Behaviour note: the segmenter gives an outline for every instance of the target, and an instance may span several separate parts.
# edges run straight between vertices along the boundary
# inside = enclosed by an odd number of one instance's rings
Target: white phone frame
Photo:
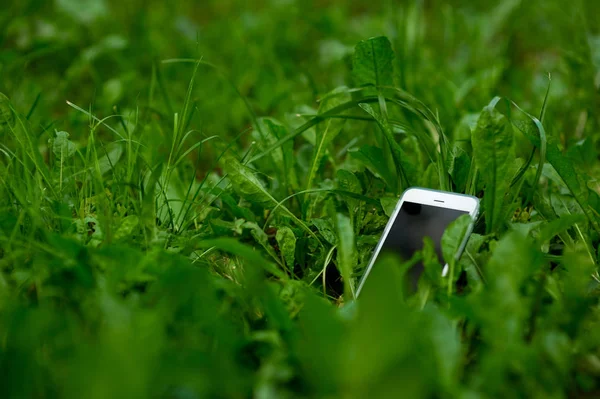
[[[472,230],[479,211],[479,199],[473,196],[442,191],[415,187],[405,190],[395,207],[393,212],[375,249],[365,272],[362,277],[357,290],[356,295],[358,297],[372,268],[391,229],[404,202],[410,202],[442,208],[468,212],[472,220],[470,224],[466,235],[458,250],[458,257],[462,254]],[[447,274],[448,265],[446,264],[442,271],[442,277]]]

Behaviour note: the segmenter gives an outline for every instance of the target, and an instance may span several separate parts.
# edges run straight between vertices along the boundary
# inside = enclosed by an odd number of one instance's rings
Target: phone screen
[[[397,255],[400,259],[405,261],[411,258],[415,252],[423,249],[423,239],[428,236],[432,239],[440,263],[444,265],[441,249],[441,238],[448,225],[462,215],[469,212],[404,201],[384,241],[378,257],[390,253]],[[423,263],[418,263],[409,272],[412,287],[416,287],[416,283],[423,270]]]

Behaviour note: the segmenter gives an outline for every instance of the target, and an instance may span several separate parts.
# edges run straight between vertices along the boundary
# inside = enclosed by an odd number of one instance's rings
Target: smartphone
[[[441,247],[441,238],[448,225],[462,215],[469,214],[472,219],[469,229],[459,249],[459,256],[462,252],[472,229],[479,210],[479,199],[473,196],[421,188],[410,188],[403,193],[394,210],[375,249],[359,285],[357,292],[358,297],[379,256],[385,253],[390,253],[398,256],[403,260],[409,260],[415,252],[422,249],[424,237],[429,236],[433,241],[438,258],[443,262]],[[418,280],[423,270],[423,264],[416,264],[409,272],[410,285],[415,289]],[[448,265],[439,271],[444,277],[447,273]]]

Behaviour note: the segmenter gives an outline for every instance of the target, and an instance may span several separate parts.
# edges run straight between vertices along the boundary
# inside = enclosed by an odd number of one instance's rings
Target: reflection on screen
[[[445,230],[449,224],[460,216],[468,212],[409,202],[404,202],[383,244],[379,256],[383,255],[391,252],[399,256],[401,260],[407,260],[411,258],[415,252],[421,250],[423,246],[423,239],[427,236],[431,238],[435,246],[435,249],[441,264],[444,264],[441,249],[441,238]],[[423,264],[416,264],[410,272],[413,285],[415,285],[423,269]]]

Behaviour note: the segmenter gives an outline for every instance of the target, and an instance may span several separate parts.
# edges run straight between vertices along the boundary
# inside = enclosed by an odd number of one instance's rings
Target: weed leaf
[[[462,247],[470,225],[472,223],[472,219],[470,215],[464,214],[452,222],[446,229],[442,236],[441,245],[443,257],[445,262],[450,263],[457,260],[461,247]]]
[[[276,236],[276,240],[283,258],[288,268],[291,272],[294,268],[295,262],[296,238],[291,228],[287,226],[281,226],[277,231]]]
[[[472,164],[471,159],[465,150],[456,144],[450,154],[449,166],[448,171],[456,187],[457,192],[465,192]]]
[[[120,143],[112,143],[106,146],[106,152],[100,157],[96,160],[96,164],[97,170],[102,175],[114,169],[115,166],[122,156],[124,151],[124,146]]]
[[[391,217],[394,211],[398,204],[398,198],[394,197],[384,197],[380,199],[380,203],[386,216]]]
[[[344,283],[344,298],[347,300],[354,298],[355,293],[352,275],[357,262],[357,253],[356,249],[353,229],[349,217],[339,213],[336,216],[336,226],[338,241],[337,264]]]
[[[393,86],[393,65],[394,53],[392,49],[390,41],[387,37],[381,36],[359,42],[356,46],[352,61],[353,67],[353,75],[357,86],[373,85],[376,86]]]
[[[504,218],[503,210],[504,198],[509,189],[510,177],[508,176],[511,164],[515,159],[513,147],[513,133],[509,121],[494,108],[498,99],[494,99],[490,104],[483,109],[478,120],[476,128],[472,136],[473,154],[474,160],[479,169],[482,178],[485,185],[484,204],[486,227],[488,233],[499,230]]]
[[[334,227],[329,219],[324,219],[316,218],[311,220],[312,224],[317,228],[319,232],[322,236],[329,244],[333,245],[337,245],[337,239],[336,235],[334,231]]]
[[[586,220],[584,215],[578,214],[567,214],[559,218],[546,223],[542,226],[539,229],[538,237],[537,238],[540,243],[544,243],[548,241],[554,237],[567,230],[577,223],[582,223]]]
[[[456,271],[456,267],[461,250],[466,243],[465,240],[468,234],[469,227],[471,226],[472,220],[471,215],[465,214],[453,221],[446,229],[442,236],[441,243],[442,252],[444,260],[449,267],[448,290],[449,296],[452,292],[452,289],[454,285],[455,279],[458,275]]]
[[[69,138],[69,133],[62,131],[56,133],[56,137],[49,139],[49,144],[51,145],[53,153],[59,160],[69,158],[74,154],[76,150],[75,145]]]
[[[577,202],[580,208],[597,231],[600,231],[600,227],[597,222],[594,212],[599,212],[600,208],[593,205],[598,205],[597,199],[598,195],[580,182],[581,178],[577,172],[574,165],[561,151],[553,138],[549,136],[546,148],[546,158],[558,174]],[[514,124],[534,146],[541,147],[540,137],[535,133],[538,128],[532,119],[525,121],[515,121]],[[593,208],[593,212],[590,208],[590,204]]]
[[[382,178],[387,185],[392,188],[396,186],[397,182],[391,169],[387,164],[382,149],[378,147],[367,145],[363,145],[357,150],[349,152],[351,156],[358,160],[374,174]]]
[[[235,191],[242,197],[251,202],[259,204],[266,208],[271,207],[277,207],[277,211],[283,213],[291,218],[295,223],[309,234],[317,238],[307,225],[286,207],[269,194],[261,182],[247,166],[242,164],[232,155],[226,153],[222,158],[222,164],[224,169],[227,173]]]
[[[255,268],[261,268],[279,278],[283,279],[287,279],[285,274],[271,262],[262,257],[260,254],[251,247],[241,243],[235,239],[231,238],[219,238],[215,239],[202,241],[197,245],[202,248],[210,248],[214,247],[223,251],[229,253],[239,256],[247,260]]]
[[[294,163],[293,154],[293,142],[287,142],[279,148],[275,148],[269,153],[275,169],[284,185],[289,185],[293,188],[297,187],[296,175],[293,167]],[[270,147],[280,139],[287,135],[287,131],[286,127],[276,120],[272,118],[259,118],[258,123],[260,127],[255,129],[253,136],[257,137],[264,148]]]
[[[122,220],[121,224],[117,230],[114,234],[113,239],[116,241],[124,240],[125,239],[133,234],[134,230],[139,224],[139,217],[136,215],[129,215]]]
[[[274,261],[281,265],[281,262],[275,250],[271,244],[270,244],[268,235],[254,222],[247,222],[243,224],[244,229],[249,229],[252,236],[258,244],[260,244],[269,255]]]
[[[355,174],[345,169],[339,169],[336,174],[338,185],[340,192],[361,196],[362,192],[362,187],[359,180]],[[348,195],[344,195],[344,200],[348,208],[351,221],[356,233],[358,233],[359,229],[360,220],[362,220],[364,208],[364,202],[359,199],[352,197]]]
[[[389,125],[380,113],[376,112],[370,104],[361,103],[360,107],[373,117],[383,132],[386,139],[390,147],[398,176],[404,188],[410,187],[411,181],[415,181],[416,173],[416,168],[409,160],[401,146],[396,142]]]

